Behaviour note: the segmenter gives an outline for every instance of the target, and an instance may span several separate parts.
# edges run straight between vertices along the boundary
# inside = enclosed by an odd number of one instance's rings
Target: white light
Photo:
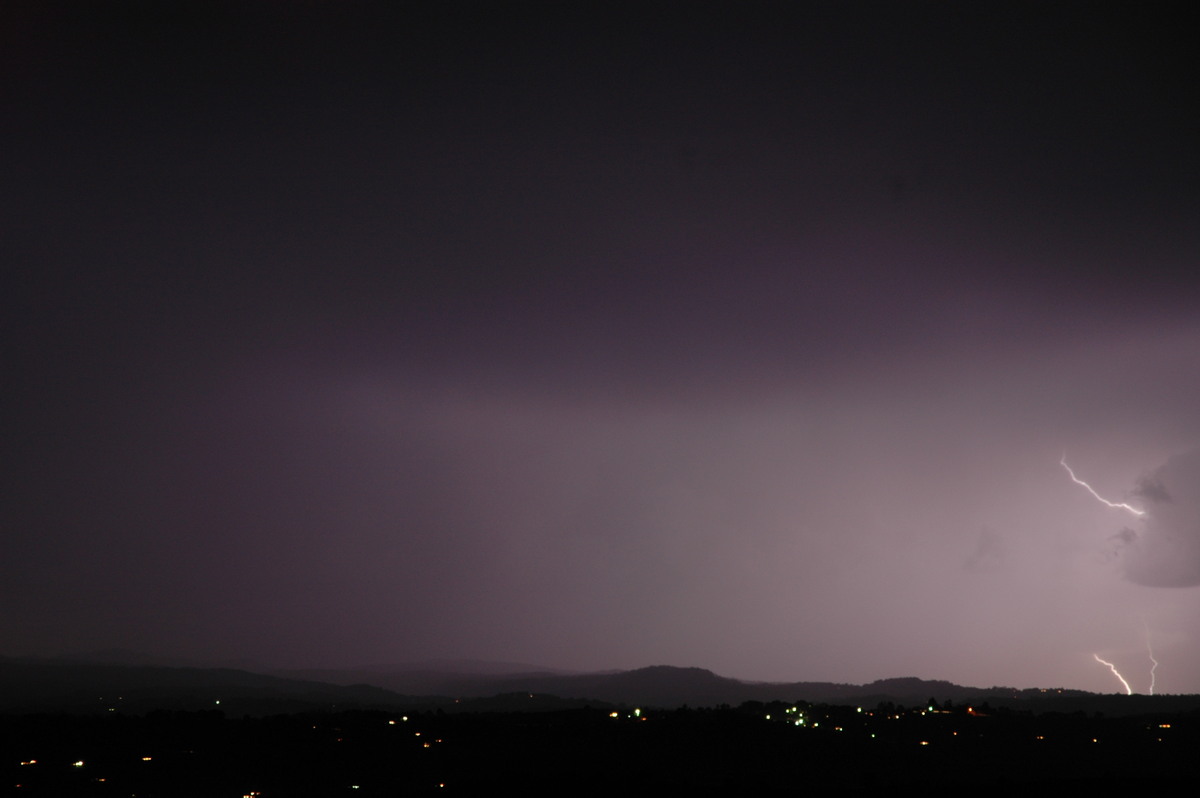
[[[1132,695],[1132,691],[1129,684],[1116,668],[1114,664],[1102,659],[1095,653],[1093,655],[1096,661],[1110,668],[1113,674],[1115,675],[1125,688],[1128,695]]]
[[[1154,695],[1156,683],[1156,670],[1159,664],[1154,655],[1153,649],[1151,644],[1150,633],[1148,625],[1144,623],[1148,655],[1152,665],[1150,672],[1150,677],[1149,694]]]
[[[1125,503],[1115,503],[1105,499],[1098,494],[1089,484],[1081,480],[1076,476],[1071,468],[1066,463],[1064,454],[1060,463],[1067,471],[1073,481],[1077,484],[1082,486],[1090,492],[1095,498],[1109,507],[1123,509],[1128,511],[1136,516],[1141,517],[1145,515],[1144,511],[1135,508]]]

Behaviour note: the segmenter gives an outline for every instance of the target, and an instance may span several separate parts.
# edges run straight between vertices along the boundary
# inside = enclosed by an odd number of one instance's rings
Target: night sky
[[[1136,691],[1147,691],[1153,650],[1158,692],[1200,692],[1200,99],[1194,66],[1195,27],[1164,4],[960,3],[610,4],[262,2],[6,3],[0,17],[0,146],[3,356],[0,655],[53,655],[118,648],[207,663],[240,659],[297,667],[475,658],[590,671],[672,663],[745,679],[861,681],[910,675],[968,684],[1123,689],[1093,654],[1115,662]]]

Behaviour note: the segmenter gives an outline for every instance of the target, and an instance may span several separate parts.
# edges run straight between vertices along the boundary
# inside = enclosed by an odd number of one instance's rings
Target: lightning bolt
[[[1109,507],[1123,509],[1131,513],[1136,516],[1141,517],[1145,515],[1145,511],[1133,507],[1126,503],[1115,503],[1103,498],[1087,483],[1078,478],[1065,460],[1065,453],[1060,462],[1075,483],[1082,486],[1094,496],[1098,500]]]
[[[1110,501],[1102,497],[1086,482],[1078,478],[1066,461],[1065,452],[1059,462],[1069,475],[1072,481],[1086,489],[1096,499],[1110,508],[1125,510],[1136,516],[1141,517],[1145,516],[1145,511],[1136,508],[1126,503],[1119,503]],[[1154,695],[1156,670],[1159,664],[1154,655],[1148,626],[1143,619],[1143,625],[1145,630],[1147,651],[1151,662],[1149,695]],[[1133,695],[1132,690],[1128,682],[1117,669],[1114,664],[1101,658],[1093,652],[1094,659],[1099,663],[1108,667],[1125,689],[1127,695]]]
[[[1119,672],[1113,663],[1104,660],[1094,653],[1093,656],[1096,661],[1108,667],[1125,688],[1127,695],[1132,695],[1132,691],[1129,684],[1123,676]]]

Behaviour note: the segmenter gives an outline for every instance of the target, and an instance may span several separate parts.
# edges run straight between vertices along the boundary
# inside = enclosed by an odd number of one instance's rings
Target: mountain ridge
[[[255,715],[338,709],[386,709],[462,711],[543,711],[579,706],[705,707],[781,701],[866,706],[885,704],[908,706],[971,704],[1045,711],[1105,711],[1125,714],[1168,705],[1200,710],[1200,696],[1134,696],[1098,694],[1062,688],[967,687],[947,681],[907,677],[881,679],[863,685],[829,682],[749,682],[722,676],[704,668],[655,665],[630,670],[575,674],[548,671],[494,674],[400,670],[390,671],[377,668],[258,672],[236,669],[91,662],[79,657],[49,659],[0,657],[0,713],[55,711],[86,712],[144,712],[156,709],[209,710]],[[325,678],[308,678],[317,672]]]

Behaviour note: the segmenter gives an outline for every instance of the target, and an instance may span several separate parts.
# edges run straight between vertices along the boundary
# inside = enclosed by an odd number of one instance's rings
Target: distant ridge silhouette
[[[972,704],[1059,712],[1103,711],[1109,714],[1131,714],[1168,707],[1180,711],[1200,708],[1200,696],[1144,696],[1104,695],[1059,688],[965,687],[946,681],[909,677],[882,679],[863,685],[822,682],[765,683],[734,680],[702,668],[659,665],[625,671],[577,674],[544,672],[492,674],[373,668],[303,672],[261,673],[229,668],[173,667],[86,661],[80,658],[48,659],[0,657],[0,711],[8,713],[48,711],[141,712],[157,709],[217,710],[232,714],[270,714],[314,710],[440,708],[450,711],[539,711],[589,705],[640,706],[666,708],[714,706],[776,701],[868,706],[889,703],[916,708],[932,700],[941,704]],[[303,673],[320,673],[323,678],[298,678]]]

